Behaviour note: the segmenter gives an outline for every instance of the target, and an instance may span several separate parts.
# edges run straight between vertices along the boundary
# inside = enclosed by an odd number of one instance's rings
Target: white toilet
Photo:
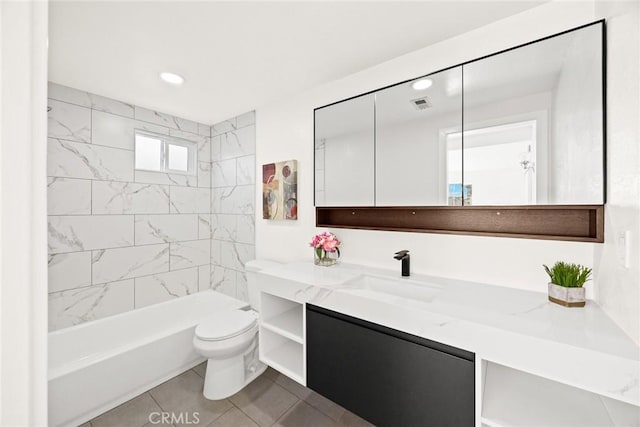
[[[266,268],[279,265],[278,263],[261,260],[254,260],[246,263],[245,268],[246,272],[250,307],[243,309],[230,310],[213,314],[202,320],[196,328],[193,342],[196,349],[199,353],[208,359],[204,387],[204,396],[209,399],[214,400],[224,399],[236,393],[265,371],[266,366],[258,360],[258,317],[260,298],[260,293],[256,278],[256,272]]]

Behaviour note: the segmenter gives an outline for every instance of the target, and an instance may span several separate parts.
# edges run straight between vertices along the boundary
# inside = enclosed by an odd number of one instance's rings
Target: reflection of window
[[[482,127],[465,130],[463,134],[459,132],[453,132],[446,135],[447,165],[447,197],[448,205],[516,205],[535,204],[537,199],[536,188],[536,132],[537,124],[536,119]],[[473,187],[473,198],[471,193]]]
[[[448,205],[453,206],[472,205],[472,185],[464,185],[464,186],[460,183],[456,183],[452,184],[450,183],[448,187]]]
[[[197,157],[197,147],[196,143],[158,134],[136,131],[135,138],[135,169],[138,170],[195,175],[196,171]]]

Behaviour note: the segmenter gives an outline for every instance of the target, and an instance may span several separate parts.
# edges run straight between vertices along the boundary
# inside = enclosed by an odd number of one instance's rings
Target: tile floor
[[[211,401],[204,398],[202,392],[206,365],[203,363],[95,418],[79,427],[120,427],[165,426],[170,425],[183,426],[234,427],[333,427],[344,426],[363,427],[372,425],[322,396],[269,368],[266,372],[238,393],[225,400]],[[183,424],[171,424],[167,419],[163,421],[157,413],[161,412],[174,413],[176,417],[183,413]],[[198,413],[199,422],[195,423],[194,412]]]

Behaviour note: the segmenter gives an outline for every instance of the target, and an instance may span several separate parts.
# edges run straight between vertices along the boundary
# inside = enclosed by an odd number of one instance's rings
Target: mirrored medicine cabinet
[[[591,241],[602,241],[605,194],[605,105],[604,20],[584,26],[362,95],[317,108],[314,117],[316,223],[320,226],[450,233],[502,235],[514,237]]]

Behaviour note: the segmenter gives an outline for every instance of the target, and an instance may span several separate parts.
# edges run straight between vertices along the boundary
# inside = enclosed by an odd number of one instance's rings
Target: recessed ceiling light
[[[160,78],[164,81],[171,84],[176,85],[181,85],[183,84],[185,79],[181,76],[177,74],[169,72],[163,72],[160,74]]]
[[[421,80],[417,80],[412,83],[412,88],[415,90],[424,90],[432,86],[433,82],[431,79],[419,79]]]

